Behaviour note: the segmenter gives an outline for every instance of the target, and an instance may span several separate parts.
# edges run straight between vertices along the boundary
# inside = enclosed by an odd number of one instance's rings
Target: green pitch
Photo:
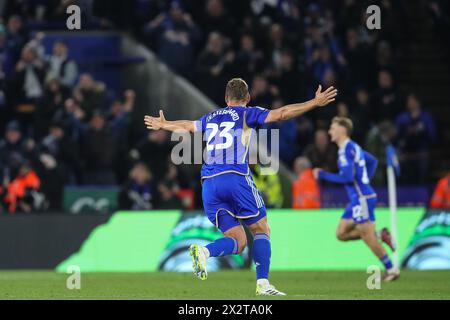
[[[0,299],[257,299],[254,294],[255,286],[254,273],[250,271],[235,271],[210,273],[207,281],[197,280],[191,273],[81,273],[81,290],[70,290],[66,288],[67,274],[48,271],[1,271],[0,276]],[[364,271],[358,272],[327,272],[304,271],[300,272],[273,272],[270,279],[280,290],[284,291],[289,295],[285,299],[450,299],[450,271],[404,271],[399,281],[391,283],[381,283],[381,290],[367,290],[366,283],[368,275]]]

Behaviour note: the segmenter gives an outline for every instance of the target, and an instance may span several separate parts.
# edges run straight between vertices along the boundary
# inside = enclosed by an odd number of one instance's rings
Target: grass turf
[[[259,299],[254,294],[255,286],[254,273],[250,271],[233,271],[210,273],[207,281],[197,280],[191,273],[81,273],[81,290],[70,290],[66,288],[67,274],[48,271],[1,271],[0,276],[0,299],[247,299]],[[287,293],[287,297],[271,299],[450,299],[450,271],[403,271],[401,277],[398,281],[390,283],[381,283],[381,290],[368,290],[366,286],[368,275],[364,271],[332,272],[302,271],[298,272],[271,272],[271,281],[281,290]]]

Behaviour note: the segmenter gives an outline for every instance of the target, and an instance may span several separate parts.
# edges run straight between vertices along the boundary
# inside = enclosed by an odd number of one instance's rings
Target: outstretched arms
[[[270,111],[266,118],[265,123],[288,120],[297,117],[310,110],[316,107],[324,106],[334,101],[337,94],[337,90],[332,86],[323,92],[321,92],[322,88],[320,84],[315,94],[315,98],[303,103],[298,103],[286,105],[280,108]]]
[[[145,126],[146,124],[147,129],[156,130],[163,129],[169,131],[185,130],[189,132],[194,132],[196,129],[195,125],[195,121],[185,120],[169,121],[165,119],[164,114],[161,109],[159,112],[159,117],[154,117],[146,115],[144,118]]]

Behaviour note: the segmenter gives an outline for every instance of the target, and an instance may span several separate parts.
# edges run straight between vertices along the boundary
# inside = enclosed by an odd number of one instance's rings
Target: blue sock
[[[386,253],[384,256],[380,258],[380,260],[383,264],[385,266],[386,270],[391,269],[393,266],[391,261],[388,255]]]
[[[253,259],[255,263],[256,267],[256,271],[257,279],[268,279],[269,273],[270,262],[271,252],[271,246],[269,236],[265,234],[261,233],[254,236],[253,251]]]
[[[216,257],[228,255],[232,254],[236,254],[238,251],[238,245],[236,239],[229,237],[223,237],[205,246],[209,250],[211,258],[212,257]]]

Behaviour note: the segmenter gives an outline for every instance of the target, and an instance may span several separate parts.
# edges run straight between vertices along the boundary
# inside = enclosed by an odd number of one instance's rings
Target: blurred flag
[[[392,144],[388,144],[390,145],[387,145],[386,149],[387,165],[393,168],[397,177],[399,177],[400,173],[400,167],[397,155],[395,149]]]

